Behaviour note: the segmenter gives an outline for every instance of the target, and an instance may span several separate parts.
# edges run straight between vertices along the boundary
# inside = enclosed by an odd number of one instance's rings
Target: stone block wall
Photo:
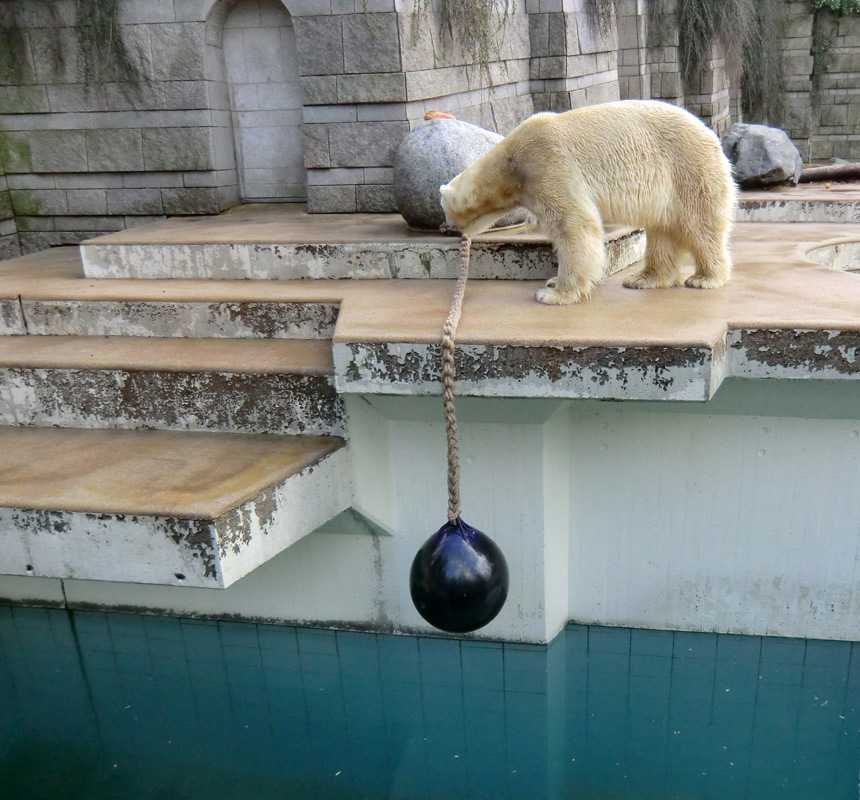
[[[341,11],[342,4],[331,2],[331,12],[295,17],[304,110],[304,148],[308,182],[308,207],[311,212],[359,211],[372,212],[395,210],[393,191],[393,164],[397,148],[404,135],[431,110],[447,111],[464,120],[506,133],[535,109],[530,94],[528,21],[522,5],[506,20],[497,15],[499,61],[485,71],[452,38],[440,14],[439,2],[375,1],[355,0],[355,12]]]
[[[74,3],[61,0],[57,4],[31,3],[21,28],[27,54],[16,75],[0,75],[0,128],[6,141],[5,171],[22,249],[27,252],[70,242],[173,214],[214,213],[238,201],[228,99],[206,75],[204,3],[197,0],[122,2],[119,19],[128,52],[142,79],[138,84],[89,74],[76,36]],[[53,5],[57,13],[46,12]]]
[[[677,0],[615,0],[613,16],[602,24],[595,16],[595,0],[519,0],[503,24],[501,0],[494,21],[499,61],[483,69],[444,22],[439,0],[119,0],[120,32],[140,81],[119,80],[116,73],[93,74],[76,33],[76,0],[23,1],[15,5],[25,57],[0,82],[0,240],[4,253],[38,250],[170,215],[216,213],[242,200],[307,200],[310,212],[393,211],[393,157],[403,136],[430,110],[448,111],[459,118],[505,133],[536,110],[560,111],[619,98],[655,98],[686,106],[721,133],[740,112],[736,87],[730,89],[724,57],[717,43],[696,85],[685,94],[680,72]],[[782,40],[786,78],[787,129],[806,158],[860,158],[860,17],[831,18],[830,67],[815,92],[812,85],[812,16],[807,0],[785,0],[787,19]]]
[[[616,26],[610,22],[605,29],[588,13],[588,0],[527,0],[530,45],[531,51],[530,67],[531,89],[536,111],[553,111],[560,112],[587,105],[620,99],[618,64],[619,53]]]
[[[16,221],[13,212],[5,173],[0,163],[0,261],[20,255],[20,246]],[[0,141],[2,141],[2,134],[0,134]]]
[[[810,159],[842,158],[852,160],[860,160],[860,15],[850,15],[835,17],[829,15],[823,24],[829,46],[827,71],[821,76],[820,85],[817,95],[813,93],[810,104],[810,125],[808,143]]]

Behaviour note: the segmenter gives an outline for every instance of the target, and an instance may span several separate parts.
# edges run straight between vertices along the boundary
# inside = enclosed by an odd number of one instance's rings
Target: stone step
[[[333,388],[331,342],[326,340],[254,340],[47,336],[0,336],[0,424],[97,428],[136,428],[223,431],[304,435],[342,435],[344,431],[342,402]]]
[[[90,278],[260,280],[355,279],[454,279],[458,270],[459,237],[408,230],[401,216],[392,214],[308,215],[302,207],[285,204],[270,205],[258,204],[237,207],[217,216],[204,218],[176,218],[137,227],[83,242],[80,247],[85,275]],[[557,274],[557,263],[549,243],[542,235],[513,230],[486,234],[474,239],[469,277],[474,279],[545,280]],[[628,228],[610,228],[606,234],[607,275],[623,269],[644,256],[645,234]]]
[[[352,489],[347,450],[342,439],[331,437],[302,437],[182,432],[0,427],[0,574],[220,588],[225,588],[350,506]]]
[[[338,308],[337,304],[309,302],[233,302],[116,300],[22,299],[20,313],[28,334],[40,335],[130,336],[141,337],[287,339],[329,339],[333,334]],[[0,307],[0,325],[2,325],[2,307]]]
[[[208,338],[267,338],[326,339],[332,337],[341,298],[331,285],[323,284],[316,290],[306,282],[300,286],[268,283],[263,286],[251,281],[95,281],[84,278],[79,248],[65,246],[0,263],[0,335],[31,334],[39,335],[136,336]]]

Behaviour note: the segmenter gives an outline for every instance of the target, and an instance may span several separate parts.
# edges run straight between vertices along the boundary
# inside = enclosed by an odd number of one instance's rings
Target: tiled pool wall
[[[857,798],[860,763],[860,649],[853,643],[625,629],[571,625],[548,646],[383,635],[239,623],[18,607],[0,607],[0,797],[242,798],[546,798],[713,798],[717,800]]]

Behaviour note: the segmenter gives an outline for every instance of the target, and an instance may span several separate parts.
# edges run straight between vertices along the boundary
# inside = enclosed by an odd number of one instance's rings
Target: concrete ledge
[[[398,241],[299,243],[116,244],[91,240],[80,245],[85,275],[90,278],[307,280],[314,279],[456,279],[459,261],[459,238],[438,236],[433,241],[417,241],[405,238]],[[548,279],[557,273],[557,264],[550,245],[539,237],[508,237],[504,239],[478,239],[473,243],[470,270],[471,279],[531,280]],[[622,270],[644,256],[645,238],[643,232],[624,229],[607,235],[606,247],[608,262],[607,275]]]
[[[45,300],[21,298],[20,304],[16,301],[0,301],[0,332],[23,333],[25,319],[28,333],[39,335],[62,335],[254,339],[326,339],[332,336],[339,306],[334,303],[294,302],[201,302],[122,300],[77,300],[67,299]],[[10,312],[11,323],[4,325],[4,302],[13,303],[18,313],[18,329]]]
[[[0,428],[0,505],[0,527],[5,537],[0,557],[0,574],[224,588],[347,508],[352,500],[348,454],[341,439],[306,439],[129,431],[97,431]]]
[[[457,394],[465,396],[500,397],[666,400],[708,400],[716,390],[724,375],[725,347],[589,347],[492,345],[462,344],[456,351]],[[337,391],[350,393],[417,395],[441,394],[441,354],[439,346],[410,343],[335,343],[334,348]]]

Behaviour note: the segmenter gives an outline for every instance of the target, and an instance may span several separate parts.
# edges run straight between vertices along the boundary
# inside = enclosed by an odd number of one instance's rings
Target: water
[[[0,607],[0,798],[12,800],[82,798],[102,800],[245,798],[447,800],[573,798],[585,800],[768,800],[857,800],[860,759],[860,646],[844,643],[571,626],[547,648],[85,612]]]

